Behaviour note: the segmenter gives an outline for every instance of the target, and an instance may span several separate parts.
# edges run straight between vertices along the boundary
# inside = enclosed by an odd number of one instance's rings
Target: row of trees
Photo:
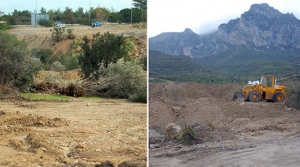
[[[63,22],[67,24],[74,24],[74,23],[86,25],[90,25],[90,21],[103,21],[112,22],[127,23],[131,23],[146,22],[147,20],[147,0],[133,0],[134,8],[131,9],[127,8],[123,9],[118,12],[111,6],[111,9],[105,8],[99,7],[101,6],[96,7],[92,7],[88,10],[84,11],[83,7],[79,7],[76,11],[71,8],[67,7],[66,6],[64,11],[59,8],[55,10],[52,9],[48,10],[42,6],[38,13],[45,14],[49,14],[50,20],[52,22],[59,21]],[[15,11],[11,14],[5,15],[0,18],[1,20],[6,21],[11,25],[30,24],[31,18],[31,14],[34,14],[28,10],[22,11],[13,10]]]

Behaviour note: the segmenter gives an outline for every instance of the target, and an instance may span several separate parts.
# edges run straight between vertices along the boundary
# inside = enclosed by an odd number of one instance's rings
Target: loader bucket
[[[239,100],[240,101],[244,101],[244,96],[241,91],[236,91],[238,92],[235,92],[233,97],[232,100],[233,101]]]

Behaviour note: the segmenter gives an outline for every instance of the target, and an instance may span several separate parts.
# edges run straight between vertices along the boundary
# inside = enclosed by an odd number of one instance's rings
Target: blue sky
[[[203,34],[211,32],[217,30],[218,26],[223,23],[227,23],[229,20],[239,18],[244,12],[249,10],[252,4],[263,3],[267,3],[271,6],[283,13],[293,13],[296,17],[296,18],[300,19],[300,9],[299,11],[300,4],[300,0],[148,0],[148,22],[147,26],[148,30],[148,36],[151,37],[158,35],[163,32],[182,32],[186,28],[192,29],[195,33],[199,34]]]
[[[19,11],[28,10],[32,12],[35,10],[37,5],[38,12],[43,6],[47,11],[51,9],[56,9],[60,8],[60,10],[64,11],[66,6],[67,7],[72,8],[74,12],[75,11],[79,8],[77,7],[83,7],[84,11],[88,10],[89,9],[89,5],[92,7],[98,7],[96,6],[104,7],[110,9],[113,7],[115,11],[119,11],[126,8],[131,8],[131,0],[0,0],[0,10],[4,10],[5,14],[12,13],[15,9]]]

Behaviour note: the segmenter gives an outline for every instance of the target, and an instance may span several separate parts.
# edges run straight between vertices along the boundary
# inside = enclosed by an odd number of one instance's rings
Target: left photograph
[[[80,1],[76,0],[51,1],[39,0],[1,0],[0,5],[0,143],[1,155],[0,166],[80,166],[84,167],[105,166],[147,166],[147,0],[104,0],[100,2],[95,0]]]

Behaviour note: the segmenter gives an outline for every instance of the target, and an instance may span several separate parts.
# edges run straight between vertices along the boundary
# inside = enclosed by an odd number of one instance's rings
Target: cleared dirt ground
[[[256,103],[239,101],[230,101],[235,91],[240,89],[240,86],[231,84],[223,85],[213,85],[209,86],[196,83],[187,83],[177,84],[170,82],[164,83],[150,83],[149,120],[149,128],[159,133],[160,137],[155,136],[158,140],[150,140],[149,157],[149,162],[150,166],[213,166],[221,167],[230,166],[300,166],[300,111],[286,107],[283,103],[266,102],[266,101]],[[195,134],[199,141],[191,145],[185,145],[174,142],[167,137],[166,132],[166,124],[175,123],[181,126],[188,125],[194,128]]]
[[[77,165],[88,166],[95,165],[108,160],[117,165],[125,161],[131,161],[146,164],[146,139],[147,127],[146,104],[136,103],[132,103],[125,100],[111,99],[90,100],[75,98],[69,102],[34,102],[21,100],[0,100],[0,158],[0,166],[73,166]]]

